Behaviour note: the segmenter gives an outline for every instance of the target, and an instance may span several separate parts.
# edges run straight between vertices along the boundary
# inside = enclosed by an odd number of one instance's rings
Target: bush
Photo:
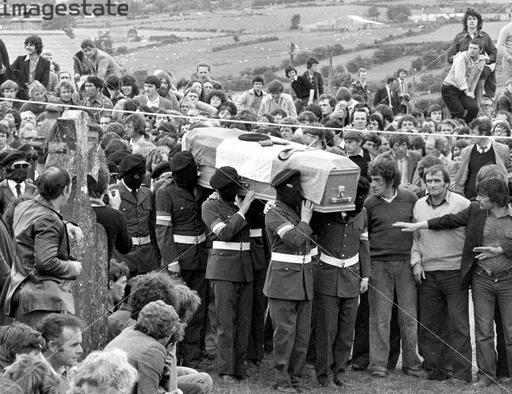
[[[354,59],[346,63],[346,67],[349,73],[356,73],[359,68],[370,68],[372,65],[372,59],[361,56],[359,56]]]
[[[119,46],[116,50],[116,52],[115,50],[116,55],[123,55],[128,53],[128,48],[125,46]]]

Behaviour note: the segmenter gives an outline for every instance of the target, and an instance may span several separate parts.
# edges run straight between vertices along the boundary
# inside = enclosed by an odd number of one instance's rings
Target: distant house
[[[385,27],[385,24],[380,22],[369,20],[356,15],[346,15],[341,17],[336,17],[330,18],[316,24],[313,30],[328,30],[345,31],[349,30],[372,29]]]

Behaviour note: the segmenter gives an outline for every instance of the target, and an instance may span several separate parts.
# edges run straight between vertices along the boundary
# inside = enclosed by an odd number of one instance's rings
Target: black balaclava
[[[240,188],[240,187],[241,186],[236,183],[233,182],[219,189],[218,190],[219,193],[222,199],[229,202],[234,202]]]
[[[29,168],[11,168],[9,167],[5,169],[6,177],[8,179],[15,181],[16,183],[20,183],[26,180],[28,176]]]
[[[196,164],[192,163],[187,166],[179,171],[173,172],[173,178],[177,185],[183,188],[192,192],[195,188],[197,184],[198,176]]]
[[[370,189],[370,185],[368,181],[365,177],[360,177],[358,183],[355,201],[354,200],[355,206],[355,210],[347,213],[348,216],[355,216],[360,213],[363,207],[364,202],[368,195]]]
[[[124,182],[129,189],[135,190],[139,189],[144,179],[145,173],[145,168],[136,168],[124,173],[123,178]]]
[[[276,187],[276,192],[277,200],[282,202],[297,212],[300,211],[302,200],[300,184],[300,175],[297,175],[290,178],[286,181],[280,185]]]

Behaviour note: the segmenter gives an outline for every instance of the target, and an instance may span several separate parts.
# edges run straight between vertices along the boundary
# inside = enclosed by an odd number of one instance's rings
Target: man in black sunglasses
[[[13,151],[3,160],[1,164],[5,171],[6,179],[0,183],[0,212],[2,215],[11,202],[20,197],[25,196],[32,197],[37,195],[37,187],[27,180],[31,165],[26,159],[25,153],[20,151]]]

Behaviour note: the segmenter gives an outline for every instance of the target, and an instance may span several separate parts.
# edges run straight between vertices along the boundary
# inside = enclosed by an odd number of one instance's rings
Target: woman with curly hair
[[[228,101],[228,100],[227,96],[225,92],[221,90],[211,90],[208,95],[206,102],[217,109],[223,104]]]

